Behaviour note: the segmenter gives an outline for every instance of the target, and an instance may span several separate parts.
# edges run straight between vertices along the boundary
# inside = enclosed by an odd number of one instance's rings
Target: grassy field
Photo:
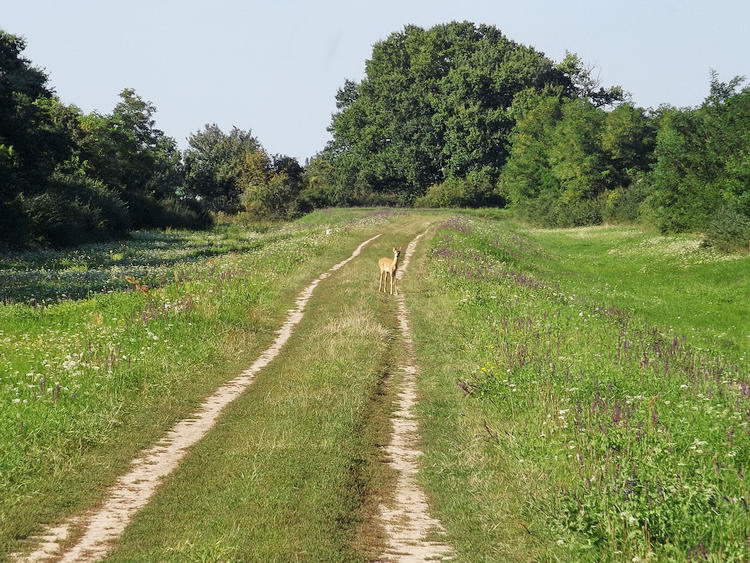
[[[246,226],[228,225],[208,233],[172,232],[135,234],[134,242],[92,246],[67,252],[36,252],[3,257],[2,272],[5,303],[0,310],[0,553],[7,553],[17,539],[39,530],[41,524],[56,522],[62,515],[83,510],[97,502],[101,492],[139,450],[155,441],[177,420],[187,415],[211,390],[246,367],[271,340],[299,288],[342,257],[389,218],[381,211],[335,211],[313,214],[302,221],[257,233]],[[148,290],[114,291],[118,287],[127,287],[126,274],[155,287]],[[74,273],[68,265],[78,264]]]
[[[290,224],[224,224],[209,232],[136,232],[132,240],[62,252],[41,251],[0,257],[0,537],[0,559],[43,526],[96,506],[106,489],[142,448],[149,446],[215,388],[247,367],[270,342],[299,290],[373,234],[384,233],[358,257],[319,285],[297,330],[277,359],[260,373],[247,392],[228,407],[213,430],[197,444],[130,525],[109,558],[113,561],[373,560],[383,551],[382,531],[372,523],[379,499],[392,491],[393,479],[378,448],[388,440],[394,388],[392,368],[400,358],[392,299],[376,292],[378,259],[433,224],[419,246],[403,283],[420,367],[418,410],[422,432],[422,483],[460,561],[659,561],[676,560],[745,561],[750,559],[750,323],[750,257],[720,255],[699,247],[696,237],[662,237],[627,226],[540,231],[515,222],[504,212],[398,212],[382,210],[321,210]]]
[[[749,258],[716,255],[699,248],[694,239],[658,237],[630,228],[602,227],[555,231],[532,230],[507,220],[463,217],[444,222],[410,280],[419,360],[423,363],[422,412],[426,454],[424,479],[462,560],[634,561],[703,558],[716,561],[743,561],[750,558],[747,467],[750,462],[750,411],[748,291]]]

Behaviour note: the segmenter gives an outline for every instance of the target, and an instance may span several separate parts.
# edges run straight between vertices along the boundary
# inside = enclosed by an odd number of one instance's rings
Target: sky
[[[302,161],[322,149],[330,137],[326,129],[335,110],[335,93],[346,79],[361,80],[373,44],[410,23],[424,27],[456,20],[495,25],[510,39],[533,46],[558,62],[570,50],[595,67],[603,85],[622,84],[639,106],[655,107],[663,103],[679,106],[698,105],[707,94],[710,68],[716,69],[725,82],[737,75],[750,75],[750,34],[745,30],[750,18],[750,0],[632,0],[625,2],[538,0],[380,0],[376,1],[336,0],[297,1],[293,0],[130,0],[126,3],[103,0],[0,0],[0,29],[27,38],[26,56],[46,70],[60,99],[88,111],[110,113],[122,88],[130,87],[157,107],[157,126],[185,147],[187,136],[211,122],[228,131],[233,126],[252,131],[269,152],[293,155]]]

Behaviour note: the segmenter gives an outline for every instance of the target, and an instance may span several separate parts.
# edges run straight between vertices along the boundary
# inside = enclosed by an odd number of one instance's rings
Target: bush
[[[31,240],[38,244],[47,244],[58,247],[74,245],[96,240],[102,240],[125,235],[129,227],[129,219],[126,206],[117,196],[100,182],[87,177],[83,172],[64,173],[57,170],[51,177],[47,192],[21,200],[23,211],[28,223]]]
[[[191,199],[181,199],[169,198],[160,200],[143,194],[131,194],[129,200],[129,208],[132,222],[134,227],[143,228],[164,228],[205,229],[211,227],[213,223],[213,219],[211,215],[199,201]]]
[[[528,200],[517,206],[520,215],[530,223],[546,227],[560,227],[565,228],[600,224],[603,220],[606,201],[606,196],[603,194],[598,197],[590,199],[584,199],[567,202],[559,198],[553,193],[544,193],[537,198]]]
[[[703,246],[715,248],[723,252],[746,251],[750,250],[750,217],[740,212],[733,206],[727,205],[721,209],[714,219],[709,225],[704,236]]]
[[[496,207],[505,205],[505,199],[498,194],[490,174],[486,171],[471,172],[464,178],[450,177],[443,182],[429,187],[426,194],[415,201],[415,206],[420,207],[484,207],[491,206]]]
[[[604,218],[607,222],[616,223],[633,223],[638,221],[642,217],[643,205],[647,198],[650,192],[650,186],[645,173],[639,173],[630,186],[626,188],[620,188],[607,192],[604,210]]]
[[[9,202],[4,202],[0,201],[0,249],[12,248],[22,246],[28,239],[29,224],[24,212],[21,202],[17,199]]]
[[[30,224],[31,238],[37,244],[59,247],[76,245],[89,241],[110,238],[112,234],[107,227],[108,222],[101,209],[80,200],[70,199],[63,193],[49,191],[40,195],[24,200],[24,210]]]

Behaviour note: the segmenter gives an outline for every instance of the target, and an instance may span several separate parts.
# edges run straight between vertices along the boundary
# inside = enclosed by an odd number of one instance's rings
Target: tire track
[[[202,403],[198,410],[188,417],[180,421],[154,446],[144,451],[132,462],[130,470],[117,481],[105,494],[105,500],[101,507],[81,516],[71,517],[62,524],[48,530],[36,539],[41,543],[31,554],[16,554],[10,558],[19,561],[33,562],[55,560],[66,562],[98,561],[106,556],[115,540],[120,536],[137,512],[147,504],[156,491],[163,478],[174,471],[186,454],[188,449],[202,439],[216,422],[223,409],[242,394],[253,381],[258,373],[277,356],[303,317],[305,308],[315,289],[321,282],[359,255],[364,247],[382,235],[378,234],[360,244],[348,258],[333,266],[314,280],[298,294],[294,308],[290,310],[274,341],[251,366],[237,377],[220,387]],[[72,547],[62,552],[62,545],[75,529],[81,528],[85,531]]]
[[[413,343],[404,296],[401,292],[397,296],[397,316],[401,339],[406,352],[405,362],[396,369],[402,373],[396,410],[391,416],[393,431],[389,445],[384,448],[389,464],[398,474],[394,501],[392,507],[381,502],[379,522],[386,534],[386,550],[378,560],[384,561],[413,562],[432,561],[450,559],[452,551],[448,545],[436,539],[427,539],[444,534],[444,529],[438,520],[430,516],[427,498],[417,482],[418,461],[422,453],[418,446],[419,432],[414,410],[417,401],[416,380],[418,374]],[[405,272],[419,240],[427,231],[414,237],[407,247],[403,263],[396,276],[399,282]]]

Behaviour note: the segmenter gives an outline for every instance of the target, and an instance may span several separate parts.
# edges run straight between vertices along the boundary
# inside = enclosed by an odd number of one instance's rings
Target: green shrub
[[[603,221],[606,198],[604,194],[592,199],[585,199],[566,202],[558,197],[555,193],[543,193],[539,197],[525,201],[517,206],[519,214],[530,223],[546,227],[574,227],[599,224]]]
[[[709,225],[704,236],[703,245],[707,247],[712,247],[724,252],[745,251],[750,250],[750,217],[740,212],[734,206],[728,205],[721,209],[713,220]]]
[[[607,222],[614,223],[632,223],[636,222],[642,217],[643,205],[649,194],[650,186],[645,173],[639,173],[629,187],[625,188],[619,188],[607,192],[604,209],[604,218]]]
[[[17,199],[9,202],[4,202],[0,201],[0,249],[11,248],[21,246],[27,241],[29,225],[21,204]]]
[[[100,182],[87,177],[82,171],[66,172],[56,171],[52,176],[46,192],[22,200],[23,212],[29,225],[29,231],[31,242],[59,247],[74,245],[96,240],[102,240],[125,235],[129,227],[129,219],[126,206],[115,193],[109,190]]]
[[[49,191],[37,196],[24,200],[24,211],[30,224],[31,237],[34,243],[56,247],[70,246],[93,240],[99,240],[108,238],[107,219],[100,209],[88,203],[66,197],[63,193]]]
[[[552,215],[553,221],[553,226],[562,227],[574,227],[599,224],[603,222],[604,211],[606,196],[600,196],[596,198],[577,200],[570,202],[566,202],[562,200],[557,201]]]
[[[429,187],[426,194],[415,201],[415,207],[484,207],[491,206],[496,207],[505,205],[504,198],[498,194],[490,173],[484,170],[479,172],[471,172],[464,178],[450,177],[440,184],[435,184]]]
[[[132,223],[134,227],[143,228],[168,228],[203,229],[208,228],[214,223],[210,214],[199,201],[191,199],[178,199],[174,198],[158,199],[142,194],[131,194],[129,198],[129,209]]]

